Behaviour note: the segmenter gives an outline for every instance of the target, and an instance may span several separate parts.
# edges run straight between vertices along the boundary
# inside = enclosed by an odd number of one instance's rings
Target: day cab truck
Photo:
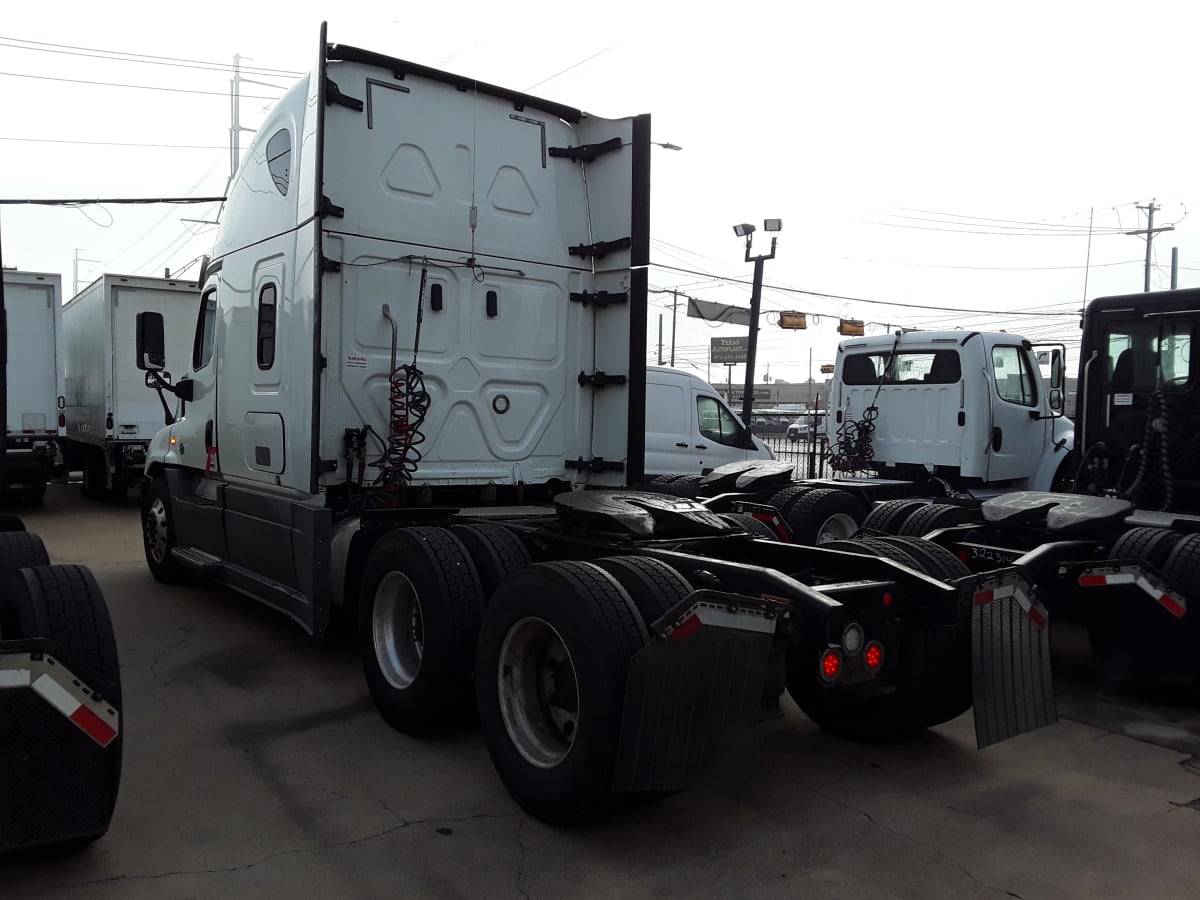
[[[160,377],[167,379],[186,368],[196,319],[197,283],[184,280],[105,273],[69,301],[62,310],[65,341],[65,438],[69,466],[82,472],[82,494],[93,500],[122,500],[130,487],[140,485],[148,443],[163,425],[164,413],[155,397],[146,390],[144,373],[134,365],[136,315],[153,310],[163,317],[165,341],[165,367]]]
[[[3,492],[7,497],[33,504],[41,503],[58,462],[63,430],[63,375],[61,275],[4,269],[3,274],[7,321],[7,403]]]
[[[985,745],[1054,721],[1045,630],[1033,624],[1027,584],[1014,570],[974,576],[948,552],[929,542],[898,540],[873,559],[772,540],[774,514],[753,503],[789,481],[789,464],[747,460],[716,468],[701,483],[720,495],[701,501],[645,490],[650,117],[613,119],[366,50],[326,42],[324,27],[314,66],[269,112],[234,179],[213,254],[202,271],[190,360],[173,385],[155,376],[166,363],[161,316],[150,310],[138,317],[137,364],[176,407],[146,454],[142,529],[148,567],[161,582],[207,577],[281,612],[315,638],[338,616],[352,625],[370,695],[386,721],[407,735],[429,734],[474,704],[494,766],[518,804],[543,821],[566,824],[593,818],[629,794],[657,795],[685,788],[714,756],[727,725],[777,714],[785,688],[821,727],[859,739],[893,737],[949,720],[976,703],[979,743]]]
[[[103,592],[86,566],[50,564],[44,543],[14,515],[0,515],[0,856],[52,845],[83,845],[108,832],[117,799],[122,757],[121,677],[114,634]],[[0,367],[0,417],[12,424],[6,414],[17,415],[37,437],[52,433],[58,415],[56,327],[60,306],[59,276],[4,270],[0,285],[0,345],[9,349]],[[7,485],[30,477],[27,458],[14,453],[0,455],[0,479]],[[40,468],[34,492],[39,499],[50,473]]]
[[[848,518],[833,539],[855,530],[866,551],[879,535],[923,536],[940,543],[978,572],[1013,565],[1025,574],[1051,612],[1086,622],[1100,672],[1110,681],[1200,682],[1200,619],[1193,600],[1200,594],[1200,395],[1191,346],[1200,323],[1200,290],[1181,290],[1094,299],[1083,312],[1075,423],[1061,416],[1064,385],[1061,346],[1038,347],[1008,333],[921,332],[848,340],[840,345],[831,399],[837,432],[831,439],[831,460],[847,474],[836,480]],[[791,490],[802,495],[830,485],[810,483]]]

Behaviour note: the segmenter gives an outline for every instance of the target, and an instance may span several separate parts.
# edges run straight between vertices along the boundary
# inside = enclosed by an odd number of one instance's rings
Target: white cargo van
[[[771,459],[774,455],[761,440],[751,434],[710,385],[691,373],[667,367],[648,366],[646,370],[646,424],[645,471],[647,475],[705,473],[723,464],[751,459]]]
[[[56,443],[62,433],[63,378],[61,344],[61,277],[55,274],[3,270],[7,324],[7,415],[5,441],[6,463],[3,490],[10,495],[18,495],[32,503],[40,503],[44,496],[56,455]]]

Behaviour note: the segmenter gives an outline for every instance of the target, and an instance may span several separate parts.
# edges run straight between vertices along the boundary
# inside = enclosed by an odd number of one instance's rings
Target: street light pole
[[[753,392],[756,358],[758,327],[760,312],[764,261],[775,258],[777,237],[772,235],[770,253],[751,257],[753,226],[744,224],[735,226],[735,233],[746,237],[745,250],[745,261],[754,263],[753,283],[751,301],[750,320],[742,414],[743,424],[750,430],[752,419]],[[763,224],[767,231],[780,231],[780,219],[769,219]]]

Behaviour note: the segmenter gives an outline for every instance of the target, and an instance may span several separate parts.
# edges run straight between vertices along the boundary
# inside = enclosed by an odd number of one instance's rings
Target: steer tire
[[[866,515],[865,504],[860,499],[845,491],[834,489],[816,489],[807,492],[798,498],[785,518],[791,530],[793,543],[804,545],[815,545],[828,539],[833,523],[837,522],[837,531],[850,532],[849,523],[852,519],[856,530]],[[849,538],[852,534],[844,533],[841,538]]]
[[[725,513],[720,515],[723,519],[737,526],[744,532],[760,538],[776,541],[780,540],[779,536],[771,526],[749,514],[743,513]]]
[[[937,529],[976,522],[980,519],[978,511],[970,508],[946,504],[932,504],[910,514],[899,530],[899,535],[907,537],[922,537]]]
[[[616,579],[630,596],[637,608],[647,629],[692,592],[693,588],[677,571],[661,561],[647,557],[627,556],[617,556],[596,560],[596,564]]]
[[[456,720],[468,704],[475,649],[485,597],[475,566],[461,541],[447,529],[431,527],[398,527],[382,536],[367,556],[358,603],[358,650],[368,687],[381,716],[394,728],[409,735],[423,735],[441,730]]]
[[[884,501],[872,509],[862,523],[863,529],[891,534],[898,534],[902,526],[909,517],[927,504],[919,500],[903,499]]]
[[[1134,559],[1143,560],[1160,569],[1165,565],[1172,552],[1185,536],[1181,533],[1168,529],[1153,527],[1139,527],[1128,531],[1119,538],[1110,551],[1108,558],[1116,560],[1125,559]]]
[[[510,575],[531,564],[532,560],[526,545],[508,528],[490,523],[477,523],[450,526],[450,530],[463,544],[475,565],[484,594],[485,603],[499,585]]]
[[[144,554],[148,568],[155,579],[163,584],[182,584],[191,578],[190,572],[173,556],[172,551],[177,545],[172,500],[166,479],[162,475],[143,481],[141,504],[141,518]]]
[[[570,561],[535,564],[511,576],[496,592],[484,615],[477,657],[476,693],[482,732],[497,773],[516,802],[531,815],[551,825],[576,825],[605,813],[617,798],[611,788],[622,716],[626,675],[631,658],[649,639],[635,603],[619,582],[596,564]],[[554,713],[570,717],[571,703],[578,718],[554,719]]]

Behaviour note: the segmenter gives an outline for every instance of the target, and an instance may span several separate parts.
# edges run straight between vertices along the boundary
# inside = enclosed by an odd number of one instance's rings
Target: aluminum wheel
[[[151,502],[144,518],[143,528],[146,547],[155,562],[160,563],[165,561],[169,552],[168,529],[168,519],[164,501],[156,496]]]
[[[851,539],[859,530],[859,523],[850,515],[843,513],[838,513],[826,519],[819,528],[816,540],[817,545],[833,541]]]
[[[500,710],[510,740],[527,762],[540,768],[549,769],[561,763],[570,753],[578,729],[579,705],[578,680],[571,656],[558,632],[547,621],[534,617],[526,617],[516,622],[509,630],[500,649],[497,677]]]
[[[392,687],[399,690],[407,689],[416,678],[421,666],[424,640],[421,606],[417,592],[408,578],[401,573],[393,571],[384,576],[377,587],[372,613],[372,634],[375,653],[381,672]]]

